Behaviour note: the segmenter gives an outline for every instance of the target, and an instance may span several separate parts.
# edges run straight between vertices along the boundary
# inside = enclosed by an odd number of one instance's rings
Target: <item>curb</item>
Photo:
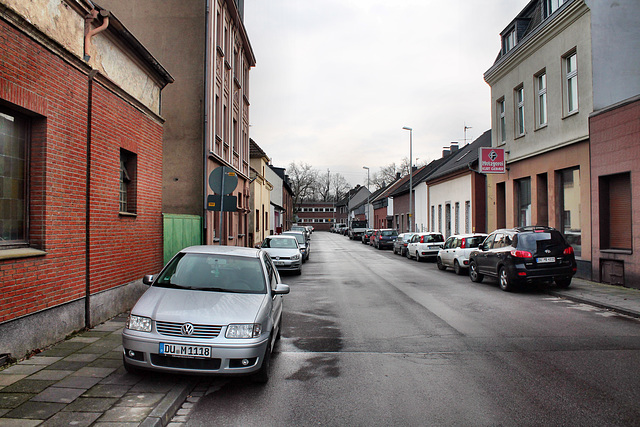
[[[184,385],[174,387],[158,404],[139,426],[140,427],[163,427],[167,425],[190,393],[194,388],[196,384],[190,381]]]
[[[613,311],[617,313],[636,318],[640,318],[640,312],[630,310],[620,307],[614,305],[609,303],[602,303],[589,298],[585,298],[567,293],[550,290],[546,291],[550,295],[559,297],[563,298],[577,302],[586,304],[591,305],[596,307]]]

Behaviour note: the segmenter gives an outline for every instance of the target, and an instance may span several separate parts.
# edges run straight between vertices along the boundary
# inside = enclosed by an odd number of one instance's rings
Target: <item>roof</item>
[[[249,149],[250,154],[250,158],[260,158],[264,157],[268,160],[270,160],[268,156],[254,140],[250,138],[249,142],[250,144],[250,151]]]
[[[447,161],[443,163],[431,174],[427,177],[427,181],[432,180],[467,169],[478,161],[479,147],[491,147],[491,130],[487,130],[479,137],[471,143],[452,153],[447,157]]]

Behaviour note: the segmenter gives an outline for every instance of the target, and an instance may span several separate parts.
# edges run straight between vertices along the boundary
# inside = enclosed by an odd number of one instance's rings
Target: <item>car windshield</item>
[[[294,236],[300,245],[304,245],[305,243],[305,237],[303,234],[295,233],[291,233],[290,235]]]
[[[351,227],[354,228],[366,228],[367,226],[367,221],[352,221],[351,223]]]
[[[383,230],[382,232],[381,230],[381,235],[384,236],[397,236],[397,231],[395,230]]]
[[[199,254],[181,253],[172,259],[159,276],[154,285],[159,287],[180,288],[219,292],[249,293],[266,294],[266,286],[261,261],[257,258],[252,258],[213,254]]]
[[[427,235],[424,237],[424,241],[425,243],[436,242],[444,242],[444,238],[443,236],[439,234],[434,234],[436,235]]]
[[[528,232],[518,233],[517,238],[517,247],[520,249],[525,249],[537,252],[553,246],[557,246],[564,247],[565,242],[561,234],[557,232]]]
[[[295,249],[298,247],[296,238],[295,240],[292,235],[292,238],[266,238],[261,247],[266,248],[274,248],[291,249]]]
[[[465,245],[469,248],[474,248],[479,247],[480,244],[485,240],[486,236],[474,236],[476,237],[471,237],[467,238],[467,245]]]

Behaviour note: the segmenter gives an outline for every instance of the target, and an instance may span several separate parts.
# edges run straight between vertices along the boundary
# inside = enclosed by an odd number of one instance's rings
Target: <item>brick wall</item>
[[[0,281],[4,290],[0,294],[0,330],[6,322],[79,300],[85,296],[86,280],[86,188],[88,97],[88,68],[81,63],[63,59],[0,19],[0,103],[13,111],[31,116],[31,135],[29,171],[29,246],[47,252],[42,255],[23,258],[0,257]],[[113,289],[138,279],[144,274],[156,273],[162,266],[161,180],[162,174],[162,123],[127,102],[108,86],[101,84],[99,75],[93,85],[90,220],[90,294]],[[125,148],[137,155],[137,216],[119,216],[119,186],[120,148]]]

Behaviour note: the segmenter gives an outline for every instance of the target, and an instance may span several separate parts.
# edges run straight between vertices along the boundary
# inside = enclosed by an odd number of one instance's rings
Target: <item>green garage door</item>
[[[189,246],[202,244],[202,217],[193,215],[163,214],[164,250],[163,248],[164,261],[165,265],[178,251]]]

